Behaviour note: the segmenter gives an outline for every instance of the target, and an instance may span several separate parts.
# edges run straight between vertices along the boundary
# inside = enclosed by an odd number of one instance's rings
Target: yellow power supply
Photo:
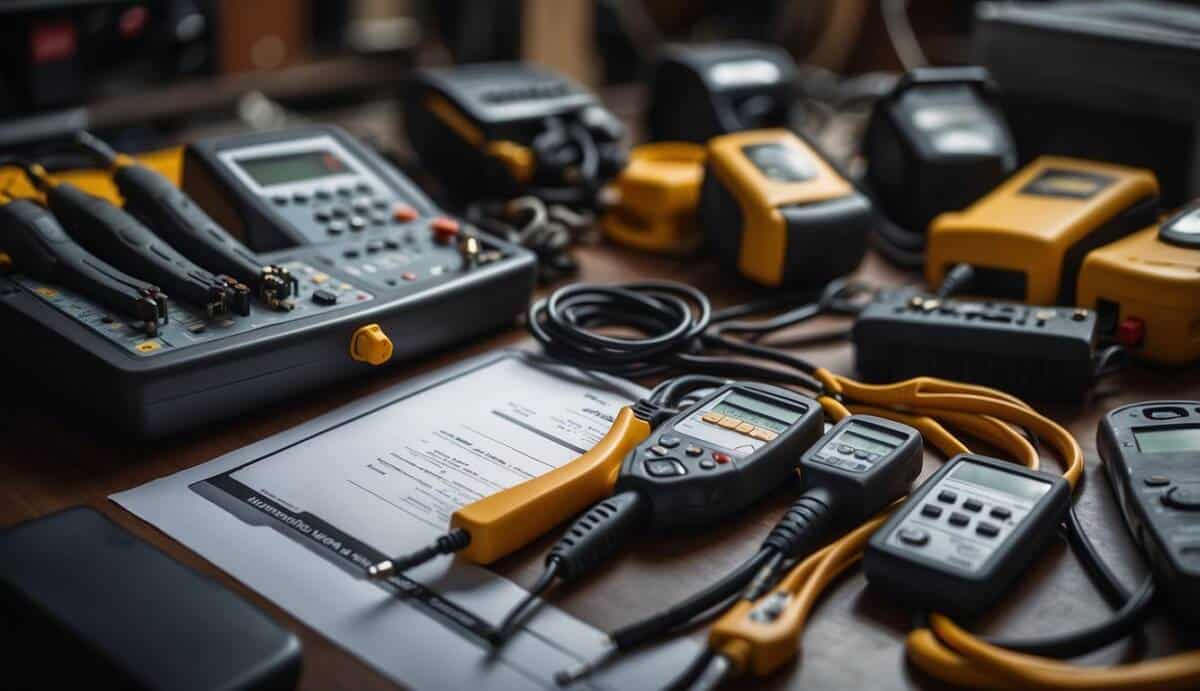
[[[964,211],[941,213],[931,224],[926,255],[926,279],[931,288],[940,285],[948,270],[958,264],[968,264],[976,271],[969,293],[1044,305],[1074,305],[1077,279],[1087,253],[1155,222],[1159,189],[1155,176],[1148,170],[1062,157],[1041,156]]]
[[[702,239],[697,223],[697,210],[704,173],[705,147],[685,142],[657,142],[636,147],[631,151],[628,163],[612,184],[617,197],[617,202],[600,217],[600,224],[606,236],[613,241],[639,250],[658,253],[683,255],[697,251]]]
[[[709,141],[707,166],[700,202],[700,219],[710,250],[725,265],[762,286],[819,285],[855,270],[865,254],[867,234],[878,218],[870,201],[812,147],[787,129],[771,129],[740,132],[717,137]]]
[[[1095,309],[1101,321],[1101,328],[1108,327],[1117,341],[1142,358],[1169,364],[1181,364],[1200,359],[1200,202],[1158,225],[1149,227],[1090,253],[1085,260],[1078,282],[1078,305]]]

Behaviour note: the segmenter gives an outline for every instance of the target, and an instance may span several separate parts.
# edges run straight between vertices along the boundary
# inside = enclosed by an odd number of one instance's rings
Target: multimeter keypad
[[[925,495],[918,508],[912,510],[896,528],[888,540],[892,544],[914,551],[926,557],[969,571],[978,570],[1036,505],[1033,500],[989,487],[975,485],[956,479],[952,474],[945,477]]]

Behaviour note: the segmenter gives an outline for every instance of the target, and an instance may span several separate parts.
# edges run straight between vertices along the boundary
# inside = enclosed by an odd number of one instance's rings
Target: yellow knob
[[[357,329],[353,334],[350,345],[350,355],[354,360],[374,365],[379,365],[385,363],[391,358],[393,351],[393,345],[391,341],[378,324],[368,324]]]

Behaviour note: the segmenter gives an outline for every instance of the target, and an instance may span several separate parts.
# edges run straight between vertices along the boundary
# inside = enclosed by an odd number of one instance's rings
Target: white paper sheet
[[[498,652],[476,636],[484,622],[496,623],[525,591],[489,571],[458,560],[439,559],[410,573],[411,582],[386,587],[362,579],[363,565],[422,546],[444,531],[450,513],[460,505],[570,461],[602,436],[619,407],[643,392],[627,383],[586,375],[511,352],[485,357],[375,395],[293,429],[194,468],[113,496],[112,500],[180,541],[392,678],[416,688],[554,688],[553,672],[601,651],[604,639],[598,630],[548,605]],[[693,656],[696,644],[685,639],[605,668],[587,683],[598,688],[659,688]]]

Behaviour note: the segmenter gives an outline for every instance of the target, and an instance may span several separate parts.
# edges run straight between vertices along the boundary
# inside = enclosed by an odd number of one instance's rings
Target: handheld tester
[[[613,494],[632,491],[644,494],[649,500],[649,523],[667,527],[707,524],[739,510],[778,486],[794,471],[799,456],[821,436],[823,418],[820,407],[811,399],[779,387],[747,382],[726,385],[693,407],[669,420],[625,458]]]
[[[866,238],[876,219],[873,204],[812,147],[788,130],[772,129],[736,133],[717,137],[709,141],[707,167],[700,200],[699,216],[711,251],[729,268],[762,285],[822,284],[855,270],[865,254]]]
[[[991,605],[1055,534],[1070,505],[1070,487],[1065,478],[979,455],[961,454],[952,459],[916,491],[871,538],[863,560],[867,581],[915,604],[952,615],[973,615]]]
[[[933,220],[929,232],[925,269],[928,286],[939,286],[950,269],[959,264],[971,265],[975,273],[971,293],[1041,305],[1074,305],[1078,275],[1087,253],[1155,222],[1159,187],[1152,171],[1064,157],[1042,156],[1024,167],[997,188],[961,212],[946,212]]]
[[[1182,364],[1200,358],[1200,204],[1194,204],[1157,225],[1145,228],[1127,237],[1093,251],[1085,259],[1078,281],[1078,304],[1096,310],[1101,317],[1103,330],[1140,357],[1169,364]]]
[[[367,371],[371,366],[414,356],[501,326],[525,308],[534,285],[535,259],[531,253],[506,243],[475,236],[456,219],[443,215],[415,186],[368,148],[334,126],[309,126],[278,131],[218,137],[193,143],[184,153],[182,190],[263,266],[280,266],[298,280],[291,310],[277,310],[254,296],[248,314],[216,318],[167,292],[169,317],[149,331],[144,317],[135,322],[81,282],[44,280],[15,266],[13,275],[0,277],[0,314],[6,327],[29,334],[51,366],[40,372],[40,383],[54,391],[77,392],[82,381],[95,396],[68,396],[138,436],[158,436],[240,413],[301,391]],[[97,258],[108,261],[106,247],[94,246]],[[130,265],[131,276],[146,280]]]
[[[1157,583],[1165,592],[1171,603],[1170,611],[1193,625],[1200,623],[1200,401],[1147,401],[1117,408],[1102,418],[1097,431],[1097,446],[1129,530],[1148,557]]]

